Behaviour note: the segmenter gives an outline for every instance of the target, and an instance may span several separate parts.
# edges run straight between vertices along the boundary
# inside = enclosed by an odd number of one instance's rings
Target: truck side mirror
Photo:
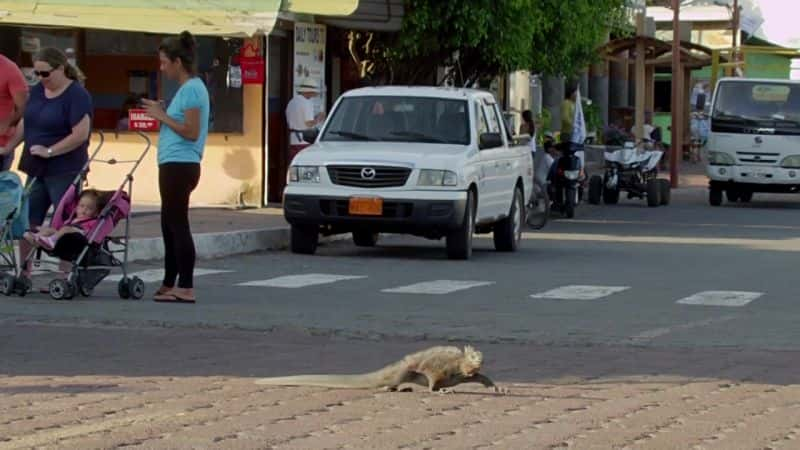
[[[314,143],[316,140],[319,134],[319,130],[315,128],[304,130],[301,133],[304,141],[310,143]]]
[[[484,133],[479,136],[479,149],[481,150],[494,148],[501,147],[503,143],[502,137],[500,133]]]

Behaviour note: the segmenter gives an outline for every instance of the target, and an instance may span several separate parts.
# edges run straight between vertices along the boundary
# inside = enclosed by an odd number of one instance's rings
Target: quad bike
[[[604,204],[614,204],[618,203],[621,190],[626,192],[629,199],[633,198],[646,199],[649,207],[655,207],[670,204],[671,188],[668,180],[658,178],[658,163],[663,155],[663,151],[635,148],[632,142],[626,142],[624,147],[610,152],[605,152],[605,168],[603,176],[597,175],[592,176],[589,182],[588,197],[589,204],[600,204],[601,197]]]

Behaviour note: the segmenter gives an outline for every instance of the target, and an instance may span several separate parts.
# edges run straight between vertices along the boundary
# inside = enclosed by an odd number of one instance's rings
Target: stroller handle
[[[99,141],[93,152],[89,159],[94,159],[94,158],[100,150],[104,144],[105,138],[104,132],[101,130],[96,130],[96,132],[99,137]]]

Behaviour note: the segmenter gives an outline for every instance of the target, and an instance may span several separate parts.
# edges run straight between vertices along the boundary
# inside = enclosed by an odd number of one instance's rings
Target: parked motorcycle
[[[583,198],[583,186],[585,179],[582,160],[577,153],[582,150],[582,146],[570,143],[561,143],[557,145],[563,155],[554,163],[555,167],[551,172],[549,183],[549,193],[553,203],[551,209],[559,211],[568,218],[573,218],[575,214],[575,209]]]

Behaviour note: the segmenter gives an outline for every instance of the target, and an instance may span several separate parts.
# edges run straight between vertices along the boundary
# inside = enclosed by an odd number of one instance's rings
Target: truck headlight
[[[785,157],[780,164],[782,168],[800,168],[800,155],[793,155]]]
[[[320,183],[320,178],[319,167],[315,166],[291,166],[288,173],[287,181],[291,183]]]
[[[710,165],[735,165],[736,161],[732,156],[726,153],[715,151],[707,151],[707,158]]]
[[[456,186],[458,182],[458,178],[455,172],[444,170],[438,170],[424,169],[419,172],[418,186]]]

